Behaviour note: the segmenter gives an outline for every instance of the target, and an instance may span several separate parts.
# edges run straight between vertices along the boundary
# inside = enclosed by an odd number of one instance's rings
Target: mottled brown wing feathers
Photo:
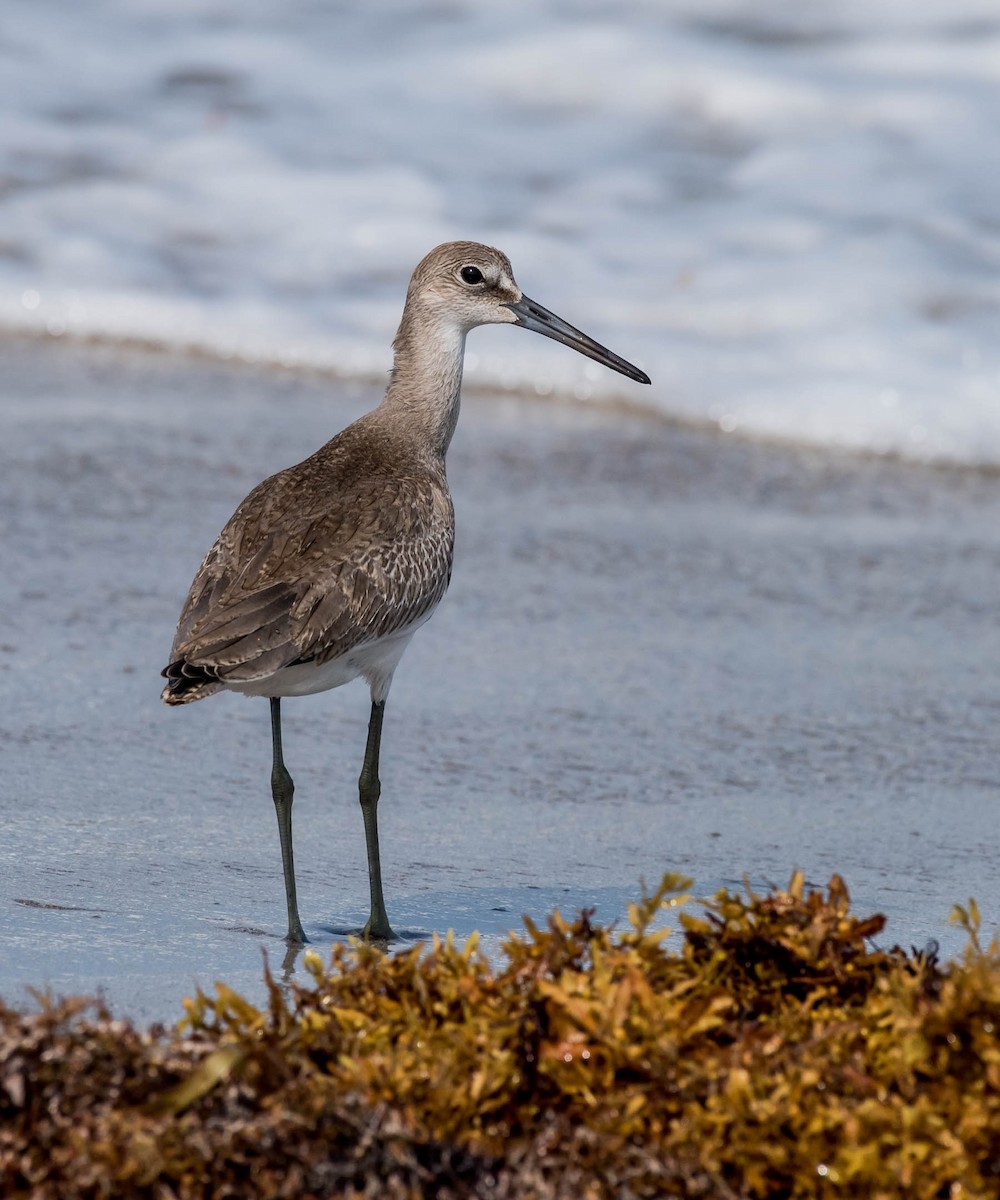
[[[357,560],[342,564],[333,577],[317,581],[300,597],[291,614],[295,641],[301,648],[301,655],[328,661],[356,646],[394,633],[421,619],[441,600],[449,584],[452,546],[450,532],[371,548]],[[412,562],[412,568],[405,573],[400,569],[403,562]]]
[[[176,703],[218,690],[224,683],[262,679],[295,661],[328,661],[363,643],[400,630],[424,616],[442,597],[449,582],[452,547],[451,507],[443,481],[429,476],[377,481],[342,477],[322,479],[311,459],[293,470],[271,478],[250,494],[227,525],[198,572],[181,615],[166,677]]]

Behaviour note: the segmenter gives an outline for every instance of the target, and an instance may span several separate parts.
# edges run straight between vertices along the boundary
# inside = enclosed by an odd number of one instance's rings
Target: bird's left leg
[[[273,760],[271,777],[272,793],[279,829],[286,898],[288,925],[286,940],[289,944],[303,944],[307,942],[298,914],[293,858],[291,814],[294,789],[293,781],[283,762],[281,735],[280,699],[275,697],[270,699]]]

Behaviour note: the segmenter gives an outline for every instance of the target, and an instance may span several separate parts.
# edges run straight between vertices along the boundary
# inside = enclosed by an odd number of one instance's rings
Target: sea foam
[[[452,0],[280,6],[260,0],[99,0],[77,7],[46,0],[6,0],[0,57],[0,328],[131,340],[366,377],[384,372],[409,270],[439,241],[474,237],[507,250],[524,290],[650,372],[655,386],[639,390],[542,340],[507,330],[479,330],[470,341],[470,380],[599,402],[623,396],[725,431],[967,462],[1000,462],[1000,224],[1000,13],[984,0],[801,4],[771,0],[625,0],[612,8],[583,0]]]

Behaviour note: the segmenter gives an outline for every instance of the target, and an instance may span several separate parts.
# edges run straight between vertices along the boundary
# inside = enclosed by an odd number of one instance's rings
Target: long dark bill
[[[644,372],[598,343],[527,296],[523,295],[519,301],[507,305],[516,316],[518,326],[541,334],[567,345],[582,354],[640,383],[650,384],[651,380]]]

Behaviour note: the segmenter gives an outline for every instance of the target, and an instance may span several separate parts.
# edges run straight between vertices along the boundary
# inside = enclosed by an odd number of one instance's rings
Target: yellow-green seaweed
[[[308,953],[309,983],[282,990],[268,974],[269,1005],[259,1010],[225,986],[186,1002],[187,1015],[176,1030],[138,1030],[92,1001],[43,999],[32,1014],[0,1006],[0,1196],[66,1200],[82,1197],[492,1197],[507,1200],[655,1197],[772,1198],[824,1197],[993,1200],[1000,1195],[1000,948],[980,945],[976,905],[954,910],[970,941],[959,960],[942,965],[933,954],[873,947],[885,920],[853,916],[844,882],[834,875],[825,893],[810,890],[797,872],[785,890],[739,896],[723,890],[694,913],[680,911],[681,932],[668,938],[655,924],[663,906],[686,907],[689,882],[671,874],[633,906],[621,930],[554,913],[543,930],[530,923],[508,940],[500,966],[450,937],[390,957],[362,944],[334,947],[330,964]]]

